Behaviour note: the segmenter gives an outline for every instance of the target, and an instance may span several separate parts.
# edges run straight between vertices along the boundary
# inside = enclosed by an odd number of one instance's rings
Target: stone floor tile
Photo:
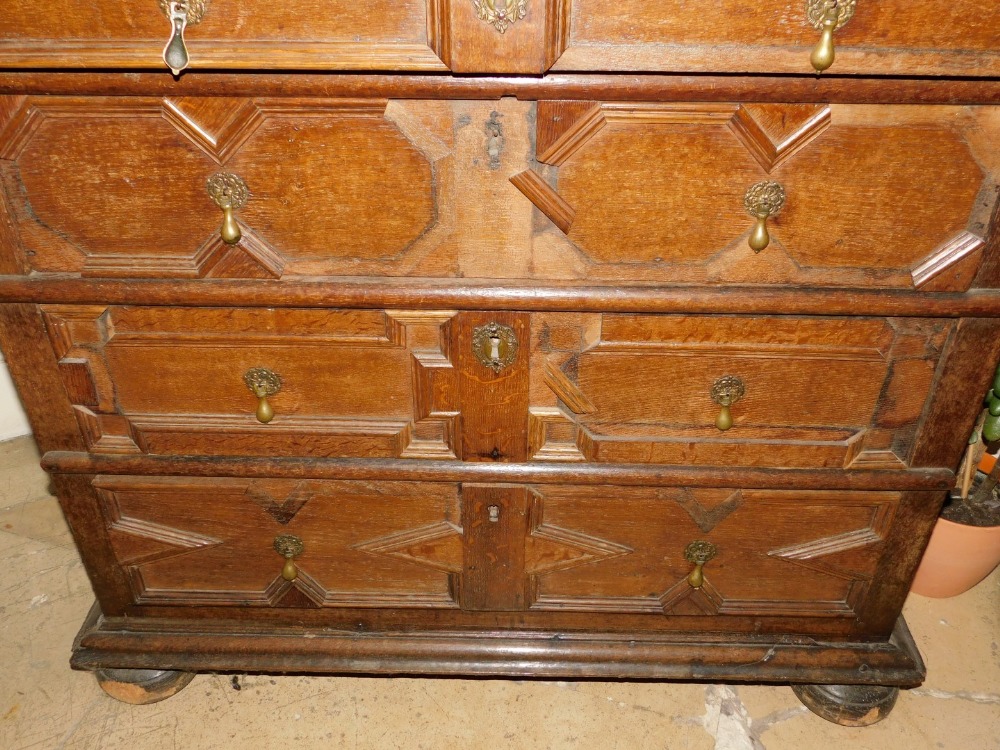
[[[0,443],[0,511],[49,495],[49,477],[39,466],[39,453],[32,437],[23,437]]]

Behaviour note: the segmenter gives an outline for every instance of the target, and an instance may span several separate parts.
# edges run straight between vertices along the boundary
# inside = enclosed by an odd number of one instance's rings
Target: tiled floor
[[[1000,749],[1000,571],[968,594],[947,601],[911,596],[905,613],[930,670],[925,686],[902,694],[892,715],[878,726],[851,730],[830,724],[804,710],[787,687],[694,685],[684,684],[245,676],[236,691],[227,676],[201,675],[175,697],[152,706],[132,707],[107,698],[90,675],[71,671],[67,663],[71,641],[92,602],[89,586],[55,501],[48,494],[33,442],[25,437],[0,446],[0,750],[42,749],[277,748],[517,748],[795,750],[846,748],[853,750]]]

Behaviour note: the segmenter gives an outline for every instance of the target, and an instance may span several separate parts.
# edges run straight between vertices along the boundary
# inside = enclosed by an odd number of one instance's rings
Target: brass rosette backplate
[[[837,14],[837,22],[834,28],[839,29],[845,25],[853,16],[855,12],[857,0],[806,0],[807,17],[809,21],[816,30],[822,30],[824,21],[828,13],[836,8]]]
[[[744,197],[744,204],[748,213],[755,218],[768,217],[774,216],[780,212],[784,205],[786,198],[785,190],[780,183],[772,181],[761,181],[748,188]]]
[[[236,174],[220,172],[209,177],[206,183],[207,192],[215,204],[220,208],[238,209],[244,206],[249,197],[249,190],[243,179]]]
[[[157,0],[161,11],[167,18],[171,18],[171,12],[170,5],[173,3],[182,6],[185,12],[187,25],[196,25],[201,21],[208,7],[209,0]]]

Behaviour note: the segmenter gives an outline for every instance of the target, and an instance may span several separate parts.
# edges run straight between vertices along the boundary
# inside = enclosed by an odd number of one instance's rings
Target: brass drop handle
[[[281,391],[282,381],[278,374],[266,368],[252,368],[245,373],[243,378],[246,385],[258,399],[258,403],[255,414],[258,421],[264,424],[270,423],[274,416],[274,411],[267,398],[276,394]]]
[[[298,571],[294,559],[303,553],[304,549],[304,544],[301,538],[292,535],[279,535],[274,540],[273,547],[285,560],[281,574],[283,579],[290,582],[295,580],[298,576]]]
[[[187,27],[198,24],[202,20],[208,0],[159,0],[159,8],[171,23],[171,32],[162,54],[163,60],[172,73],[176,76],[189,66],[190,58],[184,39],[184,33]]]
[[[686,560],[696,565],[686,580],[692,588],[698,589],[702,587],[704,583],[704,577],[703,568],[705,564],[716,556],[717,552],[716,546],[710,542],[703,540],[697,540],[688,544],[684,551],[684,556]]]
[[[243,207],[249,196],[249,191],[245,182],[237,175],[229,173],[218,173],[211,176],[208,180],[206,186],[209,195],[213,201],[223,212],[223,219],[220,231],[221,239],[228,244],[237,244],[241,238],[241,231],[235,217],[235,211]]]
[[[854,14],[857,0],[807,0],[807,16],[813,27],[821,32],[820,39],[810,54],[810,62],[817,73],[821,73],[831,67],[835,60],[835,47],[833,37],[834,32],[844,26]]]
[[[767,219],[779,213],[784,205],[786,197],[784,189],[779,183],[771,181],[762,181],[751,186],[746,192],[744,198],[744,204],[748,213],[756,219],[748,241],[753,252],[758,253],[768,246],[770,239],[767,227]]]
[[[715,421],[715,426],[721,431],[727,431],[734,425],[730,407],[745,395],[745,385],[740,378],[728,374],[716,380],[711,389],[711,397],[714,402],[720,405],[721,409]]]

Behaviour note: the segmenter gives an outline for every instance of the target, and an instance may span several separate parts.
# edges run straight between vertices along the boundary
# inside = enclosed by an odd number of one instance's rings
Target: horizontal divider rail
[[[873,490],[909,490],[944,491],[954,486],[955,474],[948,469],[874,470],[794,469],[615,464],[487,463],[401,459],[308,458],[97,455],[83,452],[51,451],[42,456],[42,466],[48,472],[68,474],[158,475],[197,477],[285,477],[315,479],[423,481],[435,482],[518,483],[597,485],[715,487],[736,487],[748,489]]]
[[[962,293],[931,293],[907,290],[794,288],[763,286],[730,286],[726,287],[654,285],[640,286],[578,285],[556,283],[512,282],[394,278],[371,278],[255,280],[103,279],[56,276],[7,276],[0,276],[0,303],[73,304],[106,304],[172,306],[367,308],[712,314],[772,314],[937,317],[1000,317],[1000,290],[980,289]]]

